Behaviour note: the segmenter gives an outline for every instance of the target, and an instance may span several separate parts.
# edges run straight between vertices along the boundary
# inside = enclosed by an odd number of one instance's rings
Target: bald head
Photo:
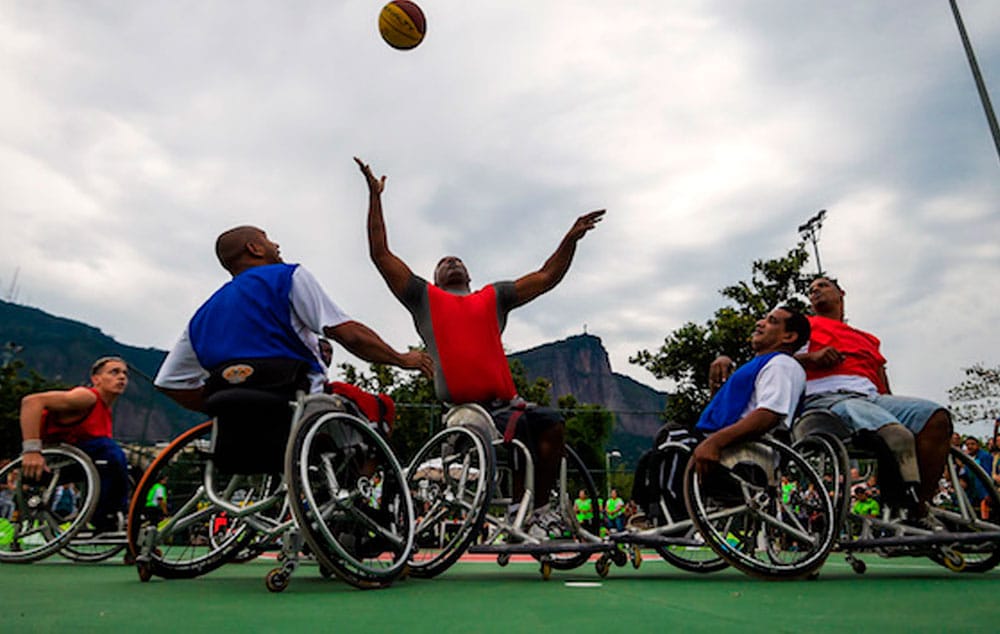
[[[263,230],[253,226],[239,226],[228,230],[219,235],[216,242],[216,254],[222,266],[234,276],[247,269],[257,266],[282,262],[279,252],[279,245],[269,240]]]

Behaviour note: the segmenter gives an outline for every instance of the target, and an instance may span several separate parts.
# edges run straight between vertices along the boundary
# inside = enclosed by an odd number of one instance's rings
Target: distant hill
[[[122,356],[132,367],[132,376],[128,390],[115,406],[116,436],[119,440],[151,442],[167,440],[202,420],[204,416],[185,410],[154,390],[151,381],[167,352],[162,350],[124,345],[92,326],[73,320],[54,316],[40,310],[0,300],[0,345],[11,342],[22,348],[17,355],[27,366],[49,379],[76,385],[88,381],[89,366],[95,358],[112,354]],[[598,404],[615,412],[616,418],[611,447],[621,450],[631,463],[639,450],[647,448],[651,438],[660,424],[658,413],[663,411],[668,395],[611,370],[608,354],[597,336],[579,335],[509,355],[524,364],[529,380],[544,376],[553,382],[553,398],[572,393],[580,403]]]
[[[83,384],[88,381],[90,364],[100,356],[117,355],[125,359],[132,368],[129,387],[115,405],[115,435],[119,440],[152,442],[171,439],[181,431],[205,419],[204,415],[187,411],[154,390],[151,381],[167,352],[151,348],[139,348],[119,343],[96,328],[80,322],[51,315],[40,310],[0,300],[0,346],[9,342],[21,347],[16,357],[48,379],[74,385]]]
[[[641,452],[649,447],[653,436],[662,423],[660,416],[666,405],[668,394],[642,384],[629,377],[612,371],[608,355],[599,337],[583,334],[508,355],[524,364],[528,379],[532,381],[540,377],[548,378],[552,383],[553,402],[561,396],[572,393],[580,403],[597,404],[615,412],[615,423],[609,448],[619,449],[631,465]]]

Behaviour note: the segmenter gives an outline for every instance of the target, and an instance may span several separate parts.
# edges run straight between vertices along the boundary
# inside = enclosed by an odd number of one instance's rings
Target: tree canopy
[[[728,303],[716,310],[712,318],[701,324],[688,322],[668,335],[657,351],[640,350],[628,360],[647,369],[657,378],[673,380],[677,388],[668,401],[665,412],[667,420],[693,424],[710,399],[708,380],[708,367],[717,356],[725,354],[740,364],[753,357],[749,339],[757,320],[777,305],[787,304],[801,310],[805,307],[804,297],[812,276],[802,273],[809,256],[802,242],[778,259],[753,261],[751,280],[738,282],[719,291]]]
[[[1000,367],[986,367],[980,363],[963,369],[966,379],[948,391],[954,423],[969,425],[979,423],[989,423],[1000,419]]]

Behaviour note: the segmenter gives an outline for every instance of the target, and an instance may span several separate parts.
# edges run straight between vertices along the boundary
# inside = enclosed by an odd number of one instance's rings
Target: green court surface
[[[1000,570],[978,575],[954,574],[926,560],[866,558],[869,572],[858,576],[834,553],[816,581],[769,582],[752,579],[731,570],[705,576],[681,572],[660,561],[646,560],[639,569],[613,567],[607,579],[597,577],[592,563],[571,572],[554,571],[550,580],[542,581],[537,564],[514,562],[502,569],[494,563],[460,563],[436,580],[404,579],[387,590],[360,591],[341,582],[324,580],[315,565],[302,564],[284,594],[269,594],[262,579],[273,563],[265,560],[231,565],[198,579],[140,583],[134,569],[120,564],[75,564],[56,558],[29,565],[0,565],[0,626],[3,632],[141,632],[359,632],[558,632],[567,634],[649,632],[678,627],[680,632],[890,632],[995,631],[1000,612]]]

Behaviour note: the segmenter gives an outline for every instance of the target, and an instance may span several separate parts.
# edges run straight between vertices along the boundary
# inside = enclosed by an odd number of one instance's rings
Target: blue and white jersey
[[[782,417],[782,424],[788,426],[795,414],[805,389],[806,375],[800,364],[789,354],[774,352],[756,357],[736,370],[715,396],[703,412],[696,426],[699,431],[714,432],[734,424],[756,409],[766,409]]]
[[[314,392],[321,390],[326,373],[319,359],[318,336],[325,327],[335,327],[351,319],[326,296],[313,276],[301,266],[282,263],[255,267],[241,273],[220,288],[198,309],[158,372],[155,385],[169,389],[193,389],[203,385],[208,376],[208,370],[231,360],[243,358],[291,358],[303,360],[310,364]]]

